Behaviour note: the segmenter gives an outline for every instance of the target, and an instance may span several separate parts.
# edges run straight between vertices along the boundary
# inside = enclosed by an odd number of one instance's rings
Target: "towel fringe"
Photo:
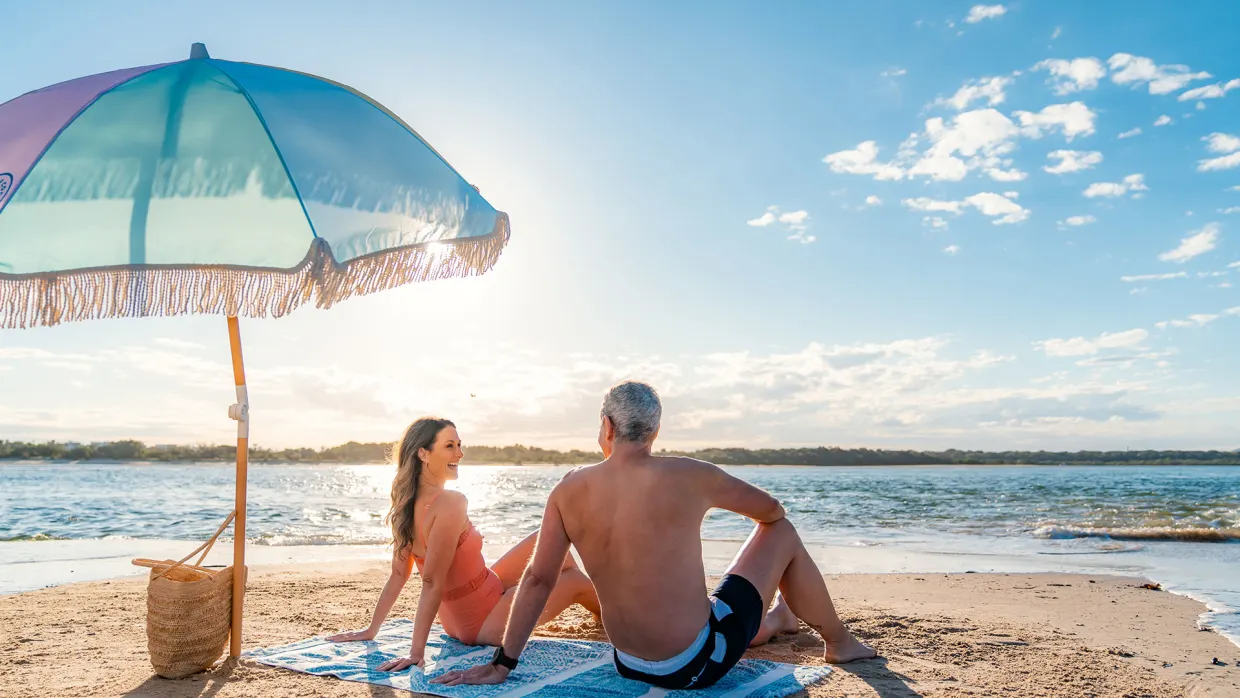
[[[107,318],[212,314],[260,318],[280,317],[313,300],[316,307],[326,309],[343,300],[417,282],[481,275],[493,267],[511,235],[506,214],[500,214],[494,231],[487,236],[418,244],[387,250],[338,263],[326,241],[316,237],[302,263],[290,269],[213,265],[128,265],[59,272],[28,274],[0,274],[0,329],[50,326],[65,322]]]

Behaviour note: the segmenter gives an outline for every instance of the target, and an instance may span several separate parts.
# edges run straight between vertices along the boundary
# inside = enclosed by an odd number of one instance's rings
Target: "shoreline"
[[[1240,616],[1236,594],[1212,595],[1211,588],[1178,581],[1159,570],[1136,566],[1123,554],[1051,556],[1012,552],[980,554],[956,551],[882,546],[865,547],[807,542],[806,546],[819,569],[834,574],[858,575],[1089,574],[1109,576],[1138,577],[1156,582],[1168,592],[1188,598],[1204,607],[1196,621],[1201,628],[1216,632],[1240,649]],[[44,589],[53,589],[76,583],[132,580],[146,574],[146,570],[130,565],[131,558],[179,559],[199,542],[191,540],[118,538],[94,540],[0,542],[0,597]],[[316,564],[337,566],[362,565],[390,559],[390,546],[379,544],[273,545],[248,544],[246,562],[251,567]],[[708,575],[721,575],[744,540],[738,539],[702,539],[703,562]],[[204,561],[207,566],[220,568],[231,564],[231,541],[221,540]],[[485,542],[484,556],[492,561],[508,550],[508,542]]]
[[[1203,606],[1186,597],[1140,588],[1141,578],[1100,575],[1028,574],[832,574],[825,578],[843,618],[857,634],[878,648],[884,659],[841,666],[825,681],[810,688],[808,696],[995,695],[1074,697],[1083,695],[1240,696],[1240,650],[1217,633],[1197,631],[1196,618]],[[0,693],[15,696],[131,695],[136,696],[244,696],[277,695],[369,696],[373,687],[260,666],[247,660],[222,662],[210,671],[176,682],[152,676],[145,648],[145,577],[72,584],[0,597],[0,614],[9,632],[0,644]],[[268,646],[363,625],[388,574],[385,560],[251,566],[247,603],[246,648]],[[822,648],[817,636],[802,628],[800,634],[749,651],[747,656],[801,664],[820,664]],[[582,608],[575,607],[537,632],[544,635],[605,641],[605,633]],[[389,617],[412,617],[420,584],[415,575]],[[1226,667],[1211,665],[1214,656],[1227,663]]]

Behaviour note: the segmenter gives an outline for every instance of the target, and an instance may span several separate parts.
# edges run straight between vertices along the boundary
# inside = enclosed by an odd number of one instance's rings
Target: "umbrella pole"
[[[237,403],[229,407],[229,417],[238,422],[236,461],[236,473],[233,578],[233,597],[229,656],[238,657],[241,652],[244,597],[246,584],[245,551],[245,533],[248,454],[249,409],[238,320],[235,315],[227,318]]]

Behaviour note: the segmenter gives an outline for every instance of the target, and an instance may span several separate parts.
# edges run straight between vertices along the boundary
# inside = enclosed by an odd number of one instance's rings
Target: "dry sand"
[[[838,667],[831,677],[807,691],[809,696],[1071,696],[1161,697],[1166,696],[1240,696],[1240,651],[1219,635],[1197,629],[1202,605],[1184,597],[1138,587],[1145,580],[1077,575],[845,575],[826,578],[843,615],[856,632],[880,651],[884,658]],[[144,647],[145,578],[75,584],[0,598],[0,695],[10,698],[25,696],[392,696],[404,694],[387,688],[297,674],[244,661],[223,660],[212,670],[178,682],[153,677]],[[246,647],[279,644],[331,631],[363,626],[386,576],[385,563],[337,563],[252,569],[245,630]],[[804,628],[802,633],[750,651],[748,656],[805,664],[821,663],[821,643]],[[606,640],[602,630],[581,607],[575,607],[538,632],[543,635]],[[413,617],[419,586],[414,577],[391,617]],[[1211,665],[1215,656],[1229,666]]]

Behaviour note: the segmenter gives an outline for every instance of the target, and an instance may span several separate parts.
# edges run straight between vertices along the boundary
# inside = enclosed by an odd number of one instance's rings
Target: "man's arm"
[[[524,572],[513,602],[502,645],[504,655],[514,659],[518,658],[533,631],[558,580],[570,543],[558,505],[561,487],[557,486],[552,492],[546,505],[532,562]],[[451,671],[433,679],[432,683],[452,685],[469,684],[492,684],[501,682],[507,678],[509,669],[492,664],[487,664],[464,671]]]
[[[779,501],[765,491],[729,474],[717,466],[704,462],[701,476],[705,482],[709,506],[728,510],[750,518],[759,523],[771,523],[784,518],[785,512]]]

